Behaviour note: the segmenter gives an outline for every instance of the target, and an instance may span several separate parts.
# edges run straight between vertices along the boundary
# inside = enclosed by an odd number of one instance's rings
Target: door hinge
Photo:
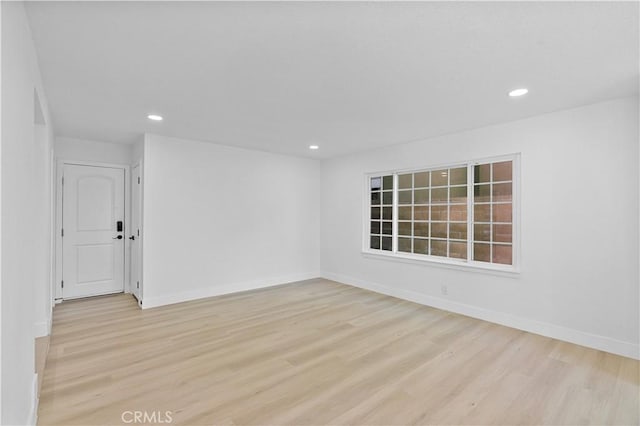
[[[61,288],[64,288],[64,282],[62,279],[61,284]]]
[[[137,288],[139,288],[139,280],[137,283]]]
[[[140,184],[141,182],[141,180],[139,176],[137,179],[137,183]]]
[[[64,230],[62,227],[61,232],[61,237],[64,237]]]
[[[137,233],[138,238],[140,236],[140,232],[138,228]]]

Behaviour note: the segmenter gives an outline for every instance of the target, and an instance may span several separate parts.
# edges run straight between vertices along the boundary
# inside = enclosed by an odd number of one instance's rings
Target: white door
[[[129,238],[131,241],[131,270],[130,268],[131,277],[130,281],[132,294],[139,300],[141,299],[141,292],[140,285],[141,279],[140,275],[141,269],[141,242],[140,238],[141,208],[141,188],[140,165],[138,164],[132,168],[131,195],[132,199],[131,224],[129,228]]]
[[[63,172],[63,238],[63,282],[62,293],[64,299],[99,295],[124,291],[124,219],[125,215],[124,196],[124,169],[65,164]]]

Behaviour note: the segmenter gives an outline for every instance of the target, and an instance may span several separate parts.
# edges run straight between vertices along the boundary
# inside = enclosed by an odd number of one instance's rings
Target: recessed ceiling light
[[[522,96],[528,93],[528,89],[524,88],[517,88],[519,89],[515,89],[509,92],[509,96],[512,97],[517,97]]]
[[[309,148],[311,150],[318,150],[319,148],[319,146],[317,145],[310,145]]]
[[[155,121],[162,121],[163,119],[163,117],[159,115],[151,114],[149,116],[148,114],[148,119]]]

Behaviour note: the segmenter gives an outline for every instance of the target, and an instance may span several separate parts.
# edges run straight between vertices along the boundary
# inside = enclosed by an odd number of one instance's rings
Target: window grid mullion
[[[433,171],[429,171],[428,175],[429,177],[428,187],[429,189],[429,206],[428,227],[427,248],[427,252],[430,257],[432,255],[431,250],[432,243],[433,239],[433,231],[432,227],[433,221],[433,202],[432,198],[433,194]]]
[[[450,259],[450,224],[451,220],[450,216],[451,196],[451,169],[447,169],[447,202],[446,213],[447,211],[446,218],[446,257]]]
[[[474,183],[474,177],[473,172],[474,164],[470,162],[467,166],[467,191],[469,191],[467,198],[467,262],[473,261],[473,243],[474,237],[473,220],[473,216],[474,212],[473,208],[475,200]]]
[[[493,200],[493,162],[491,162],[489,166],[489,196],[490,208],[489,213],[490,211],[489,222],[490,222],[489,229],[489,239],[490,245],[489,258],[489,262],[493,264],[493,248],[494,250],[493,243],[493,207],[494,209]]]
[[[416,253],[416,234],[414,229],[416,220],[416,202],[414,196],[414,192],[417,186],[416,183],[415,173],[412,173],[411,188],[411,247],[412,253]],[[428,210],[428,205],[427,208]]]
[[[397,254],[398,250],[398,173],[393,173],[392,206],[392,252]]]

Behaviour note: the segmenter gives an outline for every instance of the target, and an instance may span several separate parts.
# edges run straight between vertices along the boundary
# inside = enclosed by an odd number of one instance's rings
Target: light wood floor
[[[55,307],[53,328],[39,407],[39,424],[120,424],[123,411],[169,412],[174,424],[296,425],[515,424],[639,424],[639,362],[323,280],[315,280],[141,311],[131,296],[120,295],[66,302]]]

